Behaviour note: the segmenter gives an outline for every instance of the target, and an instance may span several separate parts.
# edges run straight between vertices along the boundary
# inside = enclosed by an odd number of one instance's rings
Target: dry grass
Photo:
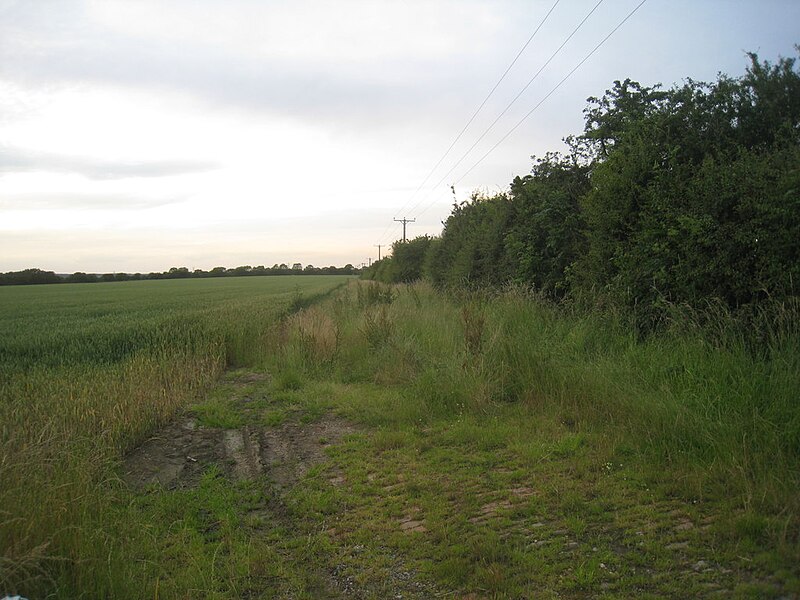
[[[333,360],[338,353],[340,347],[341,335],[339,328],[332,318],[324,311],[315,306],[300,311],[290,317],[287,324],[287,328],[290,333],[287,342],[297,344],[300,350],[309,364],[327,363]]]

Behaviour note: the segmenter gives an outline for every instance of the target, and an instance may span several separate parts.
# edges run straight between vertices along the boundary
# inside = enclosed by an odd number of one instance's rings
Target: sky
[[[794,45],[800,42],[800,2],[793,0],[648,0],[637,9],[642,0],[295,0],[291,2],[243,0],[0,0],[0,271],[40,268],[60,272],[151,272],[182,265],[192,269],[301,263],[317,266],[359,264],[373,260],[403,234],[395,219],[409,218],[408,237],[439,234],[453,202],[452,183],[459,202],[476,190],[491,194],[506,190],[513,177],[531,172],[532,156],[563,149],[562,137],[581,132],[587,97],[601,95],[618,78],[671,87],[687,78],[712,82],[720,71],[737,77],[746,70],[748,50],[768,60],[797,55]],[[518,54],[516,61],[448,154],[444,154]],[[532,109],[530,117],[487,154]],[[498,115],[533,80],[499,120]]]

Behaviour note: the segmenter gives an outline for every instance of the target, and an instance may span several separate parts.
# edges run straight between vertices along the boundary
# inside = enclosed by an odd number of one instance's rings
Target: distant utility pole
[[[378,261],[382,260],[381,259],[381,249],[383,245],[381,244],[377,244],[379,245],[373,245],[376,246],[378,249]]]
[[[403,242],[407,242],[406,235],[406,227],[407,223],[414,222],[415,222],[415,219],[406,219],[408,218],[400,219],[394,218],[393,220],[396,222],[401,222],[403,225]]]
[[[371,267],[371,257],[368,257],[368,266]]]

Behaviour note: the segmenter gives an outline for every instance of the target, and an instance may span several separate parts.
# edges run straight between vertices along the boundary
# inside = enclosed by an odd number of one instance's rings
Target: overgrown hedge
[[[536,161],[531,174],[513,179],[508,192],[489,197],[476,193],[468,201],[454,206],[440,237],[394,243],[392,256],[377,263],[363,275],[388,282],[407,281],[423,276],[439,286],[525,284],[555,298],[609,303],[633,313],[641,323],[657,322],[666,306],[681,304],[700,309],[712,301],[736,309],[795,296],[800,276],[800,71],[795,58],[781,58],[773,65],[752,54],[745,75],[736,79],[721,74],[713,84],[690,81],[666,91],[627,80],[617,82],[600,98],[589,98],[583,134],[566,138],[567,153],[549,153]]]

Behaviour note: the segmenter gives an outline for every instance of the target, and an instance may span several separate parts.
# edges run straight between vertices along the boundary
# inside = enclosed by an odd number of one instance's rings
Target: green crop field
[[[238,328],[247,331],[269,322],[293,303],[324,292],[346,280],[343,276],[287,277],[217,278],[195,280],[137,281],[88,286],[84,285],[11,286],[0,288],[0,369],[4,379],[13,374],[40,367],[92,367],[117,363],[143,351],[151,353],[175,346],[183,348],[187,338],[196,344],[201,339],[218,342],[213,333],[224,332],[229,341],[232,330]]]
[[[280,316],[347,281],[345,276],[289,276],[161,281],[143,281],[90,285],[70,284],[0,288],[0,593],[8,586],[23,587],[25,582],[38,582],[29,590],[81,588],[103,596],[104,582],[98,583],[97,565],[117,561],[123,534],[113,530],[120,525],[110,513],[118,490],[108,482],[121,455],[190,401],[201,395],[226,367],[243,363],[254,364],[267,351],[269,332]]]

